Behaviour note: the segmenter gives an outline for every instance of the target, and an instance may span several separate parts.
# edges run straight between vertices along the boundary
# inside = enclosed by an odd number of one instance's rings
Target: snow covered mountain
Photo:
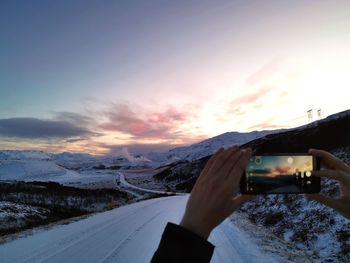
[[[240,145],[252,140],[283,131],[285,130],[268,130],[266,131],[255,131],[247,133],[232,132],[228,132],[186,147],[180,147],[172,149],[167,152],[150,153],[145,156],[134,156],[128,152],[126,148],[117,156],[95,156],[83,153],[73,153],[65,152],[57,154],[42,152],[44,151],[7,151],[9,150],[0,151],[0,180],[20,180],[31,181],[35,180],[42,181],[54,181],[63,183],[69,181],[75,181],[79,180],[80,172],[90,170],[99,167],[104,169],[110,167],[114,169],[125,168],[123,169],[156,167],[179,160],[195,160],[214,153],[221,146],[227,147],[234,144]],[[87,179],[82,176],[82,180]]]
[[[76,179],[80,176],[78,173],[60,165],[56,158],[54,154],[37,151],[2,151],[0,154],[0,180],[12,180],[35,181],[51,181],[62,182],[66,180]]]
[[[307,152],[309,148],[319,148],[331,151],[342,147],[346,147],[350,146],[350,109],[328,117],[320,121],[316,121],[308,125],[287,130],[274,131],[264,136],[247,142],[241,145],[243,147],[251,147],[255,153],[296,153]],[[178,184],[175,186],[177,190],[185,190],[190,191],[194,183],[200,172],[204,167],[206,162],[213,153],[197,159],[191,160],[181,160],[165,165],[166,169],[160,173],[155,175],[155,179],[166,179],[167,183],[174,181]],[[215,137],[200,143],[200,146],[212,141],[217,142],[219,138]],[[196,147],[200,148],[198,144],[187,147],[191,149]],[[220,143],[214,145],[219,148]]]
[[[331,115],[324,119],[315,121],[311,123],[298,127],[290,129],[281,129],[271,130],[255,131],[243,133],[239,132],[227,132],[222,134],[205,140],[195,144],[189,146],[179,147],[169,150],[165,152],[151,152],[145,155],[151,160],[165,163],[169,163],[181,160],[193,161],[215,153],[220,147],[228,147],[236,144],[238,145],[242,145],[260,138],[264,138],[265,136],[296,130],[303,130],[307,128],[311,128],[321,124],[340,119],[344,118],[350,115],[350,109],[345,111],[341,112]]]
[[[142,158],[136,158],[130,155],[129,157],[117,156],[95,156],[83,153],[71,153],[67,152],[56,154],[39,151],[33,151],[27,150],[23,151],[15,150],[5,150],[0,152],[0,180],[12,180],[35,181],[52,181],[66,184],[77,183],[89,180],[97,181],[108,173],[98,175],[98,170],[113,169],[113,170],[120,169],[142,168],[148,165],[149,160]],[[106,176],[111,179],[113,175]]]
[[[2,150],[4,151],[0,151],[0,161],[3,160],[21,160],[25,159],[30,160],[36,159],[37,160],[48,160],[52,158],[52,154],[41,151],[29,151],[31,150],[26,151],[6,150]]]
[[[164,164],[169,163],[180,160],[186,160],[190,161],[199,159],[205,156],[211,155],[215,152],[221,147],[228,147],[235,144],[240,145],[259,138],[263,137],[267,135],[282,132],[287,130],[285,129],[276,129],[278,130],[273,130],[255,131],[243,133],[239,132],[227,132],[205,140],[195,144],[189,146],[179,147],[169,150],[165,152],[151,152],[145,155],[151,160],[159,162]]]

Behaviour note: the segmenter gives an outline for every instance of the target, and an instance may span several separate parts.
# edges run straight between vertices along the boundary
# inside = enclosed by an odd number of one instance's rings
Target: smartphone
[[[320,165],[318,158],[308,154],[266,154],[251,156],[246,169],[241,179],[240,186],[242,194],[283,194],[316,193],[320,192],[320,178],[313,176],[313,171],[318,170]]]

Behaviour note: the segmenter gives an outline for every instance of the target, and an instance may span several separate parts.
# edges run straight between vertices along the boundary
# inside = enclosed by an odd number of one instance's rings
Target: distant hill
[[[165,152],[153,152],[146,154],[147,158],[148,158],[155,162],[162,164],[170,163],[181,160],[193,161],[212,154],[216,152],[220,147],[226,147],[237,144],[237,145],[241,145],[253,140],[263,137],[270,134],[279,133],[288,129],[281,129],[279,130],[273,130],[255,131],[243,133],[239,132],[227,132],[222,134],[188,146],[174,148]]]

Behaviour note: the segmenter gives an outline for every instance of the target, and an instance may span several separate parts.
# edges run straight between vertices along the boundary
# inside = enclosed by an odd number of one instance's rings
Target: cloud
[[[57,112],[56,111],[54,120],[61,121],[65,121],[71,123],[73,123],[79,126],[83,126],[85,127],[96,124],[96,120],[91,117],[77,113],[71,112]]]
[[[109,150],[110,154],[115,154],[121,152],[124,147],[127,147],[128,151],[132,152],[134,154],[143,154],[151,152],[161,152],[169,150],[177,147],[184,146],[184,144],[175,144],[177,145],[172,144],[162,143],[153,144],[147,143],[149,144],[144,144],[134,143],[136,144],[118,145],[106,145],[102,146]]]
[[[84,127],[74,123],[68,121],[58,120],[46,120],[34,118],[11,118],[7,119],[0,119],[0,137],[8,137],[30,139],[40,139],[63,138],[86,137],[97,135],[97,134]]]
[[[263,108],[269,102],[262,101],[262,99],[272,92],[275,89],[271,86],[264,86],[264,87],[251,93],[240,96],[233,99],[228,105],[228,107],[226,111],[226,114],[234,115],[236,116],[243,115],[247,113],[247,111],[255,110]]]
[[[276,125],[271,123],[267,121],[267,122],[260,123],[252,126],[248,127],[249,130],[271,130],[285,128],[287,127],[280,125]]]
[[[258,83],[260,83],[272,76],[277,72],[280,66],[282,59],[276,57],[264,65],[258,70],[252,74],[247,78],[247,83],[250,85],[254,85]]]
[[[152,161],[143,156],[140,156],[136,157],[130,154],[127,147],[123,147],[119,155],[124,157],[129,161],[135,163],[141,163],[150,162]]]
[[[185,136],[184,132],[180,132],[176,129],[185,122],[193,115],[187,111],[180,111],[175,108],[170,106],[162,111],[153,111],[141,110],[137,107],[131,107],[131,105],[127,103],[121,103],[113,106],[107,113],[108,121],[101,124],[100,128],[106,131],[116,131],[131,135],[133,139],[172,139],[181,138]]]
[[[273,89],[273,87],[271,86],[265,86],[253,92],[236,98],[231,101],[231,105],[235,105],[234,106],[238,105],[247,104],[251,104],[256,102],[270,93]]]

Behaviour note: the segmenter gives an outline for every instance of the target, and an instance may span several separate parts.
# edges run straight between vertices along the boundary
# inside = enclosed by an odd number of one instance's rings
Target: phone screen
[[[299,193],[315,193],[320,191],[320,178],[312,175],[314,170],[318,170],[318,165],[315,158],[310,155],[264,155],[258,156],[252,156],[249,161],[245,172],[242,178],[241,187],[241,192],[251,194]]]

